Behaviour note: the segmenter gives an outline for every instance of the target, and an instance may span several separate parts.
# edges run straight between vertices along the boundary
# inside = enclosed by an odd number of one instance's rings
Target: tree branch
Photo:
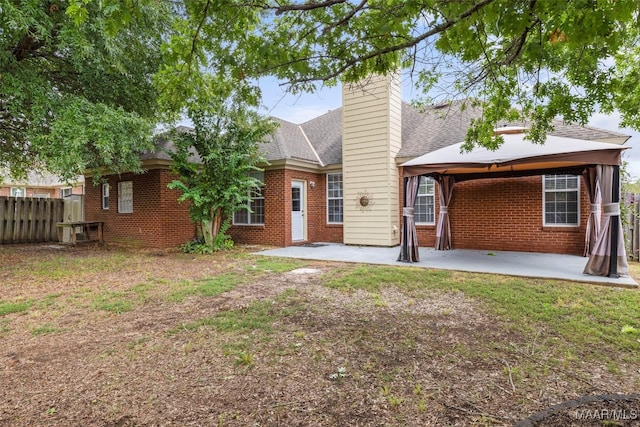
[[[326,81],[337,77],[348,69],[359,63],[387,54],[413,47],[428,38],[443,32],[457,23],[467,18],[493,2],[495,0],[482,0],[474,5],[464,12],[460,14],[454,19],[446,21],[434,27],[428,31],[403,43],[394,45],[347,60],[333,71],[324,75],[298,79],[293,79],[283,84],[307,83],[315,81]],[[290,61],[289,64],[309,61],[310,57],[294,61]],[[270,69],[275,69],[287,64],[281,64]],[[338,0],[333,3],[339,3]],[[325,4],[330,2],[320,3]],[[270,71],[268,69],[263,71]]]
[[[188,65],[188,74],[192,73],[191,72],[191,66],[192,60],[195,55],[196,49],[196,45],[199,38],[200,33],[208,16],[208,10],[211,4],[211,0],[207,0],[207,1],[203,10],[202,15],[192,39],[192,43],[191,50],[189,55],[190,59]]]
[[[295,4],[278,6],[276,9],[276,15],[280,15],[286,12],[291,11],[308,11],[323,8],[330,7],[334,5],[344,3],[348,0],[327,0],[320,3],[315,3]]]
[[[339,21],[328,26],[323,29],[323,33],[326,33],[332,29],[333,29],[346,24],[356,15],[356,13],[363,9],[366,4],[367,4],[368,0],[362,0],[360,4],[353,8],[352,11]]]

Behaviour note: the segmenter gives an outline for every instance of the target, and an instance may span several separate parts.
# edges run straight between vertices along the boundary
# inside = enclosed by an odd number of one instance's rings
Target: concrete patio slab
[[[314,243],[312,244],[273,249],[256,252],[260,255],[306,259],[418,267],[471,272],[491,273],[527,277],[557,279],[580,282],[585,282],[626,287],[638,287],[638,283],[630,277],[613,278],[587,275],[582,273],[588,258],[571,255],[548,254],[524,252],[461,250],[437,251],[431,248],[419,248],[420,262],[411,264],[396,261],[400,250],[399,247],[382,247],[356,246],[332,243]]]

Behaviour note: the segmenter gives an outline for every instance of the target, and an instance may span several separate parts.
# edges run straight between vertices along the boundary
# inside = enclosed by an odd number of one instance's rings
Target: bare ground
[[[458,292],[439,292],[420,297],[410,296],[390,286],[377,295],[362,291],[347,293],[322,286],[328,274],[347,265],[337,263],[303,262],[319,272],[249,274],[242,284],[217,296],[191,295],[177,301],[166,297],[177,282],[212,277],[223,272],[251,272],[254,256],[190,256],[169,252],[111,249],[89,246],[61,249],[50,245],[5,247],[0,250],[0,301],[39,300],[29,310],[0,316],[0,425],[23,426],[166,426],[373,426],[512,425],[549,406],[585,395],[636,392],[640,377],[639,365],[619,363],[615,374],[604,363],[582,360],[561,360],[553,350],[554,337],[541,329],[536,348],[530,338],[496,318],[481,303]],[[96,293],[115,295],[119,292],[135,302],[131,310],[119,313],[95,308]],[[534,425],[603,425],[601,419],[577,420],[576,406],[566,410],[564,420],[558,414]],[[627,409],[627,417],[614,425],[640,425],[640,399],[605,407]],[[69,263],[75,274],[61,274],[59,257],[88,263]],[[244,325],[244,319],[254,319],[257,323]]]

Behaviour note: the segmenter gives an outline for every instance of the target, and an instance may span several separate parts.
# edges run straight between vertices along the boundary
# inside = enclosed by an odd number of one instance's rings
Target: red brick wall
[[[537,177],[479,180],[456,183],[449,212],[452,229],[452,243],[454,248],[467,249],[526,251],[582,254],[584,235],[589,204],[582,184],[580,227],[544,227],[542,215],[542,177]],[[167,170],[153,170],[141,175],[125,174],[121,177],[109,176],[110,192],[110,210],[101,210],[101,186],[86,185],[85,214],[87,220],[105,221],[105,240],[151,247],[168,247],[177,246],[196,236],[195,225],[189,221],[187,206],[177,202],[179,192],[166,189],[166,185],[172,178]],[[292,170],[271,170],[265,172],[265,225],[232,226],[229,233],[236,243],[291,246],[291,180],[300,180],[306,183],[306,199],[307,242],[343,242],[342,225],[327,225],[326,210],[326,175]],[[117,213],[117,182],[133,180],[133,214]],[[417,226],[419,246],[428,247],[435,245],[436,226]],[[436,215],[439,211],[438,189],[436,185]],[[311,181],[316,182],[314,187],[309,186]]]
[[[285,236],[283,232],[286,228],[286,219],[284,213],[284,201],[281,199],[284,191],[284,170],[276,170],[272,171],[265,171],[264,177],[265,181],[264,193],[265,201],[265,220],[263,225],[241,225],[233,226],[229,229],[228,233],[237,244],[260,244],[276,246],[285,246]]]
[[[124,174],[120,176],[107,176],[110,187],[110,205],[108,210],[102,210],[102,186],[86,185],[85,206],[85,218],[89,221],[104,221],[104,241],[147,247],[176,247],[196,237],[196,227],[189,219],[187,203],[178,203],[179,191],[167,189],[166,184],[173,179],[168,170],[155,169],[142,174]],[[133,213],[118,213],[118,185],[119,181],[133,181]]]
[[[291,234],[291,182],[295,180],[304,181],[306,185],[305,193],[307,198],[305,215],[307,223],[307,237],[305,242],[342,242],[342,225],[327,224],[326,211],[326,187],[325,174],[321,174],[283,169],[265,171],[265,225],[236,225],[231,227],[229,233],[236,243],[259,244],[278,246],[288,246],[292,245]],[[314,187],[309,186],[311,181],[316,182]]]
[[[457,249],[501,250],[576,254],[581,255],[584,248],[584,237],[589,209],[588,199],[582,181],[580,182],[581,193],[580,227],[563,227],[543,226],[542,176],[520,178],[472,180],[455,184],[449,211],[452,234],[452,246]],[[436,228],[435,226],[417,226],[418,241],[421,247],[434,247]],[[439,211],[438,187],[436,184],[436,223]]]

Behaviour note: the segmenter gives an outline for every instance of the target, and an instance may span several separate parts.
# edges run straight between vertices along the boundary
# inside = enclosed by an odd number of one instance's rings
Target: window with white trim
[[[10,196],[13,197],[26,197],[26,188],[22,187],[13,187],[11,188],[10,189]]]
[[[573,175],[545,175],[543,178],[543,217],[544,225],[555,226],[579,226],[580,197],[579,190],[579,176]]]
[[[63,198],[68,197],[72,195],[72,187],[64,187],[60,189],[60,197]]]
[[[118,213],[133,213],[133,185],[132,181],[122,181],[118,183]]]
[[[104,210],[108,210],[109,208],[109,189],[110,187],[108,183],[103,183],[102,186],[102,209]]]
[[[261,183],[260,187],[251,191],[248,207],[235,211],[233,217],[233,225],[264,225],[265,221],[265,210],[264,187],[264,172],[252,172],[250,175],[255,178]]]
[[[343,177],[342,173],[329,173],[326,175],[327,189],[327,223],[332,224],[343,224]]]
[[[425,177],[420,177],[420,182],[414,208],[414,219],[416,224],[420,224],[435,225],[435,181],[430,177]]]

